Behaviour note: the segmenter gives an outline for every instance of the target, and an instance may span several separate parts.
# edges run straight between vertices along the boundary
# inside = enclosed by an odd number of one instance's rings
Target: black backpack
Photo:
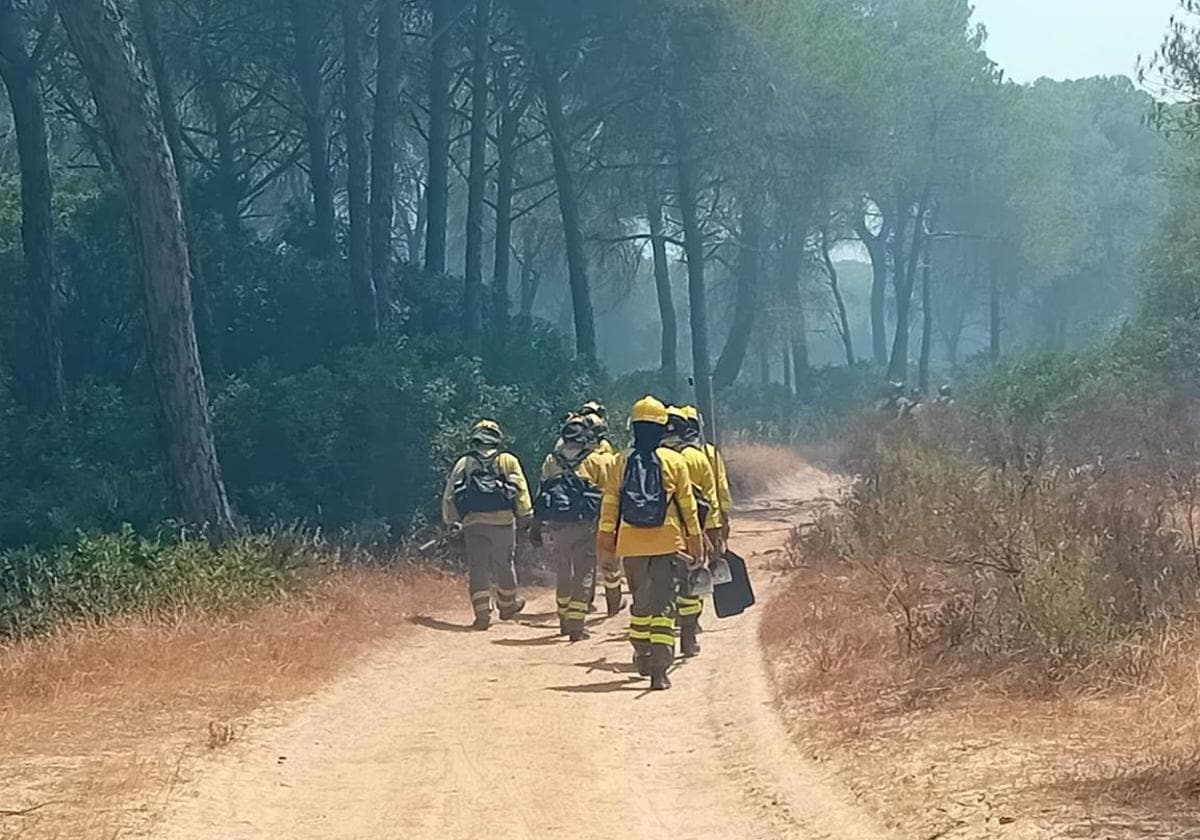
[[[656,452],[643,453],[633,449],[627,457],[620,495],[621,521],[633,527],[651,528],[660,527],[665,523],[669,502],[664,485],[661,462]]]
[[[534,502],[535,515],[542,521],[567,522],[595,521],[599,516],[602,492],[596,485],[575,471],[582,460],[573,462],[556,453],[554,457],[560,467],[559,474],[543,481]]]
[[[469,460],[463,474],[456,483],[453,496],[456,508],[460,514],[484,513],[513,510],[518,490],[508,477],[496,466],[499,453],[485,458],[473,452],[465,456]]]

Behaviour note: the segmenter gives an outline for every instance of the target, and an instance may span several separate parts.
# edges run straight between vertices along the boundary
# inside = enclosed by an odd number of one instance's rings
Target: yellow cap
[[[652,396],[647,396],[634,404],[630,417],[631,422],[646,422],[666,426],[668,419],[667,409],[663,403]]]
[[[680,409],[684,417],[690,420],[699,420],[699,411],[695,406],[687,405]]]
[[[472,432],[484,431],[485,430],[499,433],[503,433],[499,423],[491,419],[484,418],[477,421],[471,429]]]
[[[666,410],[669,418],[677,418],[686,420],[687,416],[685,411],[683,408],[676,406],[668,406]]]

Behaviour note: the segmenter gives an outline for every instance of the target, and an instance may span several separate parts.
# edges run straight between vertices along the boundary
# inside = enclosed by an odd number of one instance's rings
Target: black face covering
[[[695,420],[689,419],[687,423],[686,430],[684,437],[685,441],[689,443],[698,443],[701,439],[701,432],[699,420]]]
[[[634,449],[643,452],[652,452],[660,446],[665,433],[665,426],[648,422],[634,422],[632,426],[634,438]]]

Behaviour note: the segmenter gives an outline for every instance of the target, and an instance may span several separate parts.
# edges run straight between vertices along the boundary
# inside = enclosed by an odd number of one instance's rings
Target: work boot
[[[650,657],[649,655],[641,655],[635,653],[633,663],[639,675],[643,677],[650,677],[652,671]]]
[[[586,629],[575,629],[569,633],[569,641],[574,642],[578,642],[591,637]]]
[[[692,627],[684,627],[680,629],[680,652],[682,657],[687,658],[691,658],[696,656],[700,653],[701,649],[700,645],[696,637],[696,628]]]
[[[485,631],[490,628],[491,618],[490,614],[481,613],[476,615],[474,623],[472,625],[472,629],[479,631]]]
[[[665,668],[655,668],[651,674],[651,681],[650,690],[655,691],[659,691],[666,690],[671,688],[671,684]]]
[[[570,635],[570,632],[566,618],[560,615],[559,620],[559,627],[558,636],[566,636]]]
[[[620,590],[606,590],[607,615],[610,619],[616,616],[625,608],[625,603]]]
[[[517,597],[512,606],[500,609],[499,614],[500,620],[505,621],[514,620],[522,613],[526,606],[526,602],[523,598]]]

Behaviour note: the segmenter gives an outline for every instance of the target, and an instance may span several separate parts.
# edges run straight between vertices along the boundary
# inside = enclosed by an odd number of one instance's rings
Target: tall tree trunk
[[[821,256],[835,305],[838,318],[838,327],[839,335],[842,341],[847,365],[853,367],[856,361],[853,345],[853,338],[849,321],[847,309],[840,287],[839,274],[831,256],[829,239],[827,230],[823,230],[821,236]]]
[[[532,324],[532,315],[540,282],[540,277],[534,265],[535,253],[533,224],[525,226],[521,250],[520,300],[519,305],[518,327],[520,331],[527,332]]]
[[[200,260],[195,233],[194,215],[192,211],[181,125],[170,75],[162,50],[157,0],[137,0],[147,52],[167,141],[171,152],[178,181],[192,273],[191,291],[199,345],[203,367],[208,377],[219,377],[223,372],[218,334],[213,318],[210,294]]]
[[[58,8],[68,38],[90,84],[97,108],[108,129],[113,155],[130,206],[144,287],[149,354],[164,423],[168,469],[184,516],[189,522],[209,524],[219,536],[232,532],[232,517],[212,436],[206,388],[197,345],[190,294],[190,269],[177,178],[150,84],[115,0],[59,0]]]
[[[714,399],[711,376],[711,360],[708,343],[708,325],[704,243],[699,217],[697,179],[690,132],[680,104],[676,101],[671,104],[671,118],[677,161],[678,196],[683,224],[684,250],[687,263],[693,371],[698,407],[707,417],[713,417]]]
[[[394,203],[395,187],[395,143],[396,125],[399,113],[402,65],[402,0],[380,0],[377,27],[377,72],[371,153],[370,234],[371,271],[375,289],[376,318],[381,332],[385,331],[390,320],[391,308]]]
[[[737,287],[732,325],[729,335],[714,369],[713,386],[718,391],[730,386],[737,380],[742,368],[758,311],[762,266],[763,232],[762,220],[756,207],[748,206],[742,212],[737,271]]]
[[[930,360],[934,324],[933,301],[931,279],[931,267],[932,239],[925,237],[923,250],[924,262],[922,269],[922,335],[919,365],[918,384],[922,394],[929,394]]]
[[[515,105],[511,100],[510,74],[506,62],[499,60],[496,72],[496,97],[500,105],[500,122],[497,139],[496,235],[493,277],[492,331],[498,345],[502,345],[507,335],[510,306],[510,284],[512,257],[512,243],[514,187],[516,174],[517,145],[516,141],[520,123],[528,106],[528,93]]]
[[[768,343],[763,332],[760,327],[756,332],[756,352],[758,356],[759,364],[759,381],[761,386],[769,386],[771,383],[771,373],[770,354],[768,350]]]
[[[783,366],[784,386],[790,392],[794,392],[793,361],[793,344],[789,329],[785,329],[785,339],[782,356],[783,358]]]
[[[1001,303],[998,246],[994,243],[989,246],[988,260],[989,284],[989,360],[994,364],[998,363],[1001,355]]]
[[[473,27],[472,106],[470,137],[464,290],[464,329],[468,347],[477,354],[482,348],[483,316],[483,228],[484,202],[487,179],[486,145],[487,137],[489,48],[491,7],[490,0],[475,0],[475,18]]]
[[[789,213],[787,230],[779,263],[779,287],[785,302],[787,333],[789,340],[795,390],[799,392],[807,381],[810,370],[807,319],[801,285],[805,237],[799,217]]]
[[[893,381],[908,382],[908,361],[912,294],[915,288],[917,270],[924,234],[925,219],[932,190],[932,180],[927,180],[917,209],[907,261],[901,260],[895,266],[897,320],[896,329],[888,371],[888,378]]]
[[[342,0],[341,12],[343,33],[344,99],[347,160],[347,190],[349,217],[348,249],[350,285],[355,308],[358,340],[366,345],[376,342],[379,336],[379,315],[376,306],[376,290],[371,271],[370,237],[369,152],[366,125],[366,88],[365,84],[363,7],[360,0]]]
[[[327,130],[323,104],[323,44],[321,36],[322,22],[319,18],[319,11],[324,4],[310,0],[289,0],[293,33],[294,61],[297,82],[303,107],[303,116],[310,169],[309,175],[314,213],[313,242],[315,254],[324,258],[332,255],[336,247],[332,174],[330,168]]]
[[[656,295],[660,314],[661,336],[660,367],[664,380],[673,383],[678,379],[678,321],[673,296],[663,220],[661,199],[652,184],[647,193],[647,213],[652,251]]]
[[[557,193],[563,227],[573,314],[577,356],[593,360],[596,356],[595,326],[580,210],[570,159],[570,140],[563,108],[559,78],[545,52],[539,48],[534,58],[543,98],[549,131]]]
[[[891,219],[885,214],[884,222],[879,234],[871,234],[864,217],[858,216],[854,217],[854,227],[856,234],[868,252],[872,267],[872,279],[870,301],[870,310],[873,358],[876,364],[882,367],[888,363],[888,349],[885,305],[888,273],[888,252],[887,243],[891,230]]]
[[[242,243],[242,220],[241,209],[242,187],[238,172],[237,148],[233,135],[233,125],[224,80],[218,77],[217,70],[201,58],[201,88],[206,105],[212,119],[212,127],[216,149],[216,178],[217,211],[222,221],[227,247],[232,251],[238,250]]]
[[[430,85],[429,99],[430,117],[428,136],[428,181],[426,193],[427,211],[425,249],[425,271],[432,274],[444,274],[446,270],[446,248],[448,213],[448,185],[450,110],[449,70],[448,63],[449,31],[452,21],[449,6],[451,0],[431,0],[432,7]]]
[[[15,127],[21,182],[21,231],[25,276],[30,305],[35,360],[31,378],[34,403],[45,411],[60,412],[65,404],[60,316],[60,299],[54,263],[52,193],[45,119],[37,79],[37,67],[25,48],[25,26],[11,0],[0,0],[0,73],[7,91]]]

